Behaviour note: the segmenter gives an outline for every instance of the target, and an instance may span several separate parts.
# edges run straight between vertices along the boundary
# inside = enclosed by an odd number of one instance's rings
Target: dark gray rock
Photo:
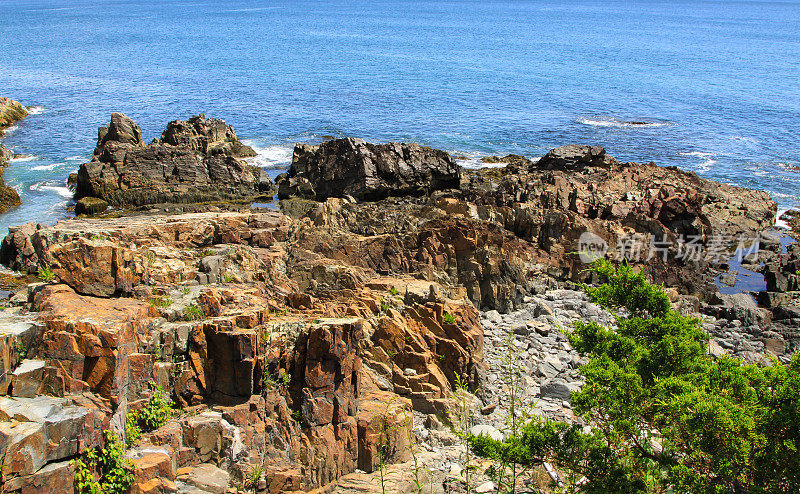
[[[140,128],[129,117],[115,112],[108,127],[101,127],[98,132],[98,140],[92,161],[80,166],[76,186],[76,198],[98,197],[112,205],[125,207],[167,203],[193,203],[217,201],[247,202],[260,198],[271,198],[275,187],[264,170],[247,163],[242,159],[256,155],[253,150],[239,141],[232,127],[217,119],[207,119],[202,114],[185,121],[171,121],[161,137],[147,145],[143,142]]]
[[[289,171],[289,177],[306,179],[313,188],[316,199],[321,201],[331,197],[341,197],[349,195],[358,200],[377,200],[390,196],[422,195],[433,191],[460,187],[461,169],[446,152],[414,144],[397,143],[379,144],[367,143],[360,139],[346,138],[327,141],[319,145],[298,144],[295,148],[292,164]],[[285,190],[287,194],[294,190],[290,181]]]
[[[612,158],[606,156],[605,149],[600,146],[595,146],[572,144],[563,146],[551,150],[537,162],[533,166],[533,168],[544,169],[577,169],[592,166],[602,166],[612,163]]]

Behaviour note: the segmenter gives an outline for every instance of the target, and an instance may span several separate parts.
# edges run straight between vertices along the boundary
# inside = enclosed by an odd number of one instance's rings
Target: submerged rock
[[[399,143],[377,144],[368,143],[360,139],[344,138],[327,141],[317,146],[300,144],[295,147],[292,165],[289,170],[290,179],[306,179],[312,187],[317,200],[323,201],[329,197],[343,197],[347,195],[359,200],[378,200],[389,196],[422,195],[433,191],[459,187],[461,169],[446,152],[414,144]],[[310,197],[309,189],[298,181],[296,186],[287,186],[283,195],[296,194],[295,189],[301,187],[302,197]]]
[[[114,112],[109,126],[99,128],[97,145],[91,162],[81,165],[77,177],[76,198],[93,197],[99,198],[114,206],[128,207],[162,203],[192,203],[222,201],[247,202],[262,197],[272,198],[273,183],[264,170],[244,162],[244,158],[255,156],[255,151],[239,142],[232,127],[217,119],[207,119],[202,114],[185,121],[170,122],[160,139],[154,139],[148,146],[143,143],[140,127],[124,114]]]

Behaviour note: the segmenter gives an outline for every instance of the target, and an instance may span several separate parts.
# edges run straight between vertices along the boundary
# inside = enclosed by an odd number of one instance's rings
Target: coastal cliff
[[[0,247],[0,261],[12,269],[37,275],[40,281],[19,288],[0,313],[0,428],[5,492],[71,492],[76,465],[72,460],[108,440],[102,431],[114,430],[125,443],[134,492],[225,492],[238,486],[260,492],[411,492],[421,470],[434,492],[465,492],[459,437],[444,424],[462,419],[494,435],[511,413],[502,398],[504,353],[509,344],[516,349],[528,398],[539,416],[574,420],[569,393],[581,387],[580,358],[560,330],[579,320],[613,324],[614,317],[574,288],[592,279],[581,256],[587,234],[606,247],[598,255],[624,259],[667,287],[673,307],[703,317],[711,339],[710,352],[734,354],[755,363],[787,358],[800,344],[796,331],[797,251],[784,254],[769,232],[777,207],[767,194],[709,181],[679,169],[616,161],[600,147],[572,145],[554,149],[535,163],[522,157],[503,168],[463,170],[444,152],[407,144],[373,145],[349,138],[312,147],[298,144],[290,172],[279,180],[280,208],[167,215],[129,212],[115,218],[73,218],[49,227],[29,223],[12,229]],[[137,125],[116,113],[100,133],[93,161],[80,167],[78,197],[96,197],[118,206],[210,198],[212,184],[251,195],[263,193],[266,181],[240,164],[249,153],[226,124],[202,117],[172,122],[159,140],[145,146]],[[720,292],[716,283],[743,237],[766,239],[750,264],[767,263],[771,309]],[[152,428],[137,422],[166,396],[175,408]],[[634,239],[639,246],[664,246],[652,256],[614,251]],[[689,241],[717,254],[690,259],[684,255]],[[483,469],[475,473],[474,484],[489,485]]]

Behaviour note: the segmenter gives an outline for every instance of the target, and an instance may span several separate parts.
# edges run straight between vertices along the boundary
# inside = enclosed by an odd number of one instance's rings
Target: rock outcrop
[[[259,197],[272,197],[273,183],[264,170],[246,163],[244,158],[255,156],[254,150],[239,141],[232,127],[217,119],[206,119],[203,114],[184,121],[171,121],[160,138],[145,146],[140,129],[128,116],[114,112],[109,126],[99,128],[97,145],[91,162],[81,165],[77,177],[76,198],[96,197],[116,207],[130,207],[162,203],[193,203],[219,201],[251,201]]]
[[[10,126],[15,122],[24,119],[28,114],[27,108],[18,102],[5,97],[0,97],[0,137],[2,137],[6,128]]]
[[[21,200],[16,190],[5,185],[2,175],[10,161],[13,157],[13,153],[0,144],[0,214],[11,208],[21,205]],[[28,114],[27,109],[19,102],[4,97],[0,97],[0,137],[4,136],[4,130],[15,122],[25,118]]]
[[[292,163],[288,173],[278,185],[280,198],[298,195],[323,201],[329,197],[339,197],[350,196],[359,200],[378,200],[389,196],[422,195],[439,189],[458,188],[461,169],[446,152],[414,144],[389,143],[385,144],[371,144],[360,139],[344,138],[327,141],[317,146],[300,144],[295,147]]]
[[[446,154],[397,145],[374,146],[349,139],[296,152],[296,163],[345,172],[336,198],[331,177],[296,174],[284,177],[281,211],[258,210],[69,219],[52,226],[29,224],[12,228],[0,247],[0,261],[16,270],[39,274],[40,281],[18,291],[0,311],[0,457],[5,456],[4,485],[25,493],[49,484],[56,492],[68,491],[73,473],[69,460],[102,442],[101,430],[112,429],[124,436],[127,413],[146,407],[156,385],[164,389],[177,410],[160,428],[149,430],[124,453],[134,466],[134,492],[226,492],[241,484],[259,492],[286,494],[320,488],[322,492],[408,491],[420,479],[440,493],[464,490],[459,440],[443,423],[479,421],[478,430],[495,436],[510,412],[502,399],[510,357],[524,370],[521,380],[537,414],[573,421],[569,392],[580,388],[580,359],[561,330],[579,319],[613,325],[613,317],[567,285],[588,279],[577,252],[586,231],[607,243],[609,258],[622,239],[681,241],[695,235],[701,247],[710,249],[717,237],[759,232],[771,225],[776,207],[765,194],[706,181],[690,173],[649,164],[619,163],[598,147],[571,146],[554,150],[536,164],[518,156],[504,169],[470,171],[450,167]],[[759,308],[747,295],[719,295],[713,281],[726,267],[728,250],[717,251],[719,259],[695,263],[666,248],[666,255],[630,259],[653,279],[670,284],[669,297],[679,310],[704,316],[713,354],[730,353],[756,363],[773,356],[786,361],[797,344],[797,304],[780,302],[797,290],[798,249],[783,253],[775,240],[764,255],[748,259],[752,266],[764,261],[772,309]],[[130,165],[160,149],[203,161],[241,153],[224,125],[175,122],[156,143],[145,146],[135,124],[119,114],[98,141],[95,166]],[[474,470],[481,490],[492,491],[484,463]],[[380,162],[382,174],[360,172]]]

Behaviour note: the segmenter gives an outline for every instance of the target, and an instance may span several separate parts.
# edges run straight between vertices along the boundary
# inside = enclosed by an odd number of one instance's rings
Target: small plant
[[[452,325],[456,323],[456,319],[454,315],[450,314],[449,312],[445,312],[443,315],[443,321],[445,324]]]
[[[28,350],[22,341],[16,340],[13,345],[13,350],[19,355],[19,359],[24,361],[27,357]]]
[[[188,295],[191,293],[191,289],[187,286],[184,286],[182,290],[183,295]]]
[[[399,291],[394,287],[392,287],[389,291],[389,293],[393,296],[395,296],[399,294]]]
[[[234,277],[233,274],[228,273],[224,273],[223,276],[223,281],[226,283],[230,283],[234,281]]]
[[[299,410],[294,410],[291,415],[292,417],[295,421],[300,422],[301,420],[301,414]]]
[[[39,267],[37,274],[38,279],[44,282],[49,282],[54,280],[55,276],[54,272],[50,266]]]
[[[397,354],[397,350],[393,349],[390,349],[386,352],[389,357],[390,358],[394,358]]]
[[[291,376],[288,372],[284,372],[281,376],[282,383],[285,388],[288,388],[290,384],[291,380]]]
[[[164,296],[156,296],[149,299],[150,305],[157,308],[164,308],[168,307],[172,305],[173,301],[170,297]]]
[[[73,463],[75,470],[73,485],[76,494],[123,494],[128,492],[134,479],[133,467],[129,460],[124,458],[122,445],[115,434],[110,431],[104,431],[105,444],[101,449],[100,447],[88,449],[82,459],[76,459]]]
[[[271,376],[268,368],[265,362],[262,378],[262,388],[264,391],[274,389],[278,383],[274,380]]]
[[[388,312],[388,311],[392,306],[390,302],[384,298],[381,301],[380,307],[382,312]]]
[[[156,255],[153,251],[147,251],[143,254],[146,259],[148,265],[152,265],[154,263]]]
[[[203,309],[199,305],[195,304],[190,304],[184,308],[184,319],[188,321],[199,320],[203,318],[204,314]]]
[[[172,410],[170,404],[162,387],[158,386],[151,382],[150,384],[153,389],[153,393],[144,407],[138,410],[130,412],[126,415],[126,443],[129,447],[136,443],[141,437],[143,433],[154,431],[166,423],[172,415]]]
[[[256,490],[263,476],[264,472],[263,466],[257,465],[252,465],[248,473],[247,483],[251,489]]]
[[[206,257],[210,256],[215,255],[215,251],[209,249],[205,249],[200,252],[199,253],[199,257],[203,258]]]

